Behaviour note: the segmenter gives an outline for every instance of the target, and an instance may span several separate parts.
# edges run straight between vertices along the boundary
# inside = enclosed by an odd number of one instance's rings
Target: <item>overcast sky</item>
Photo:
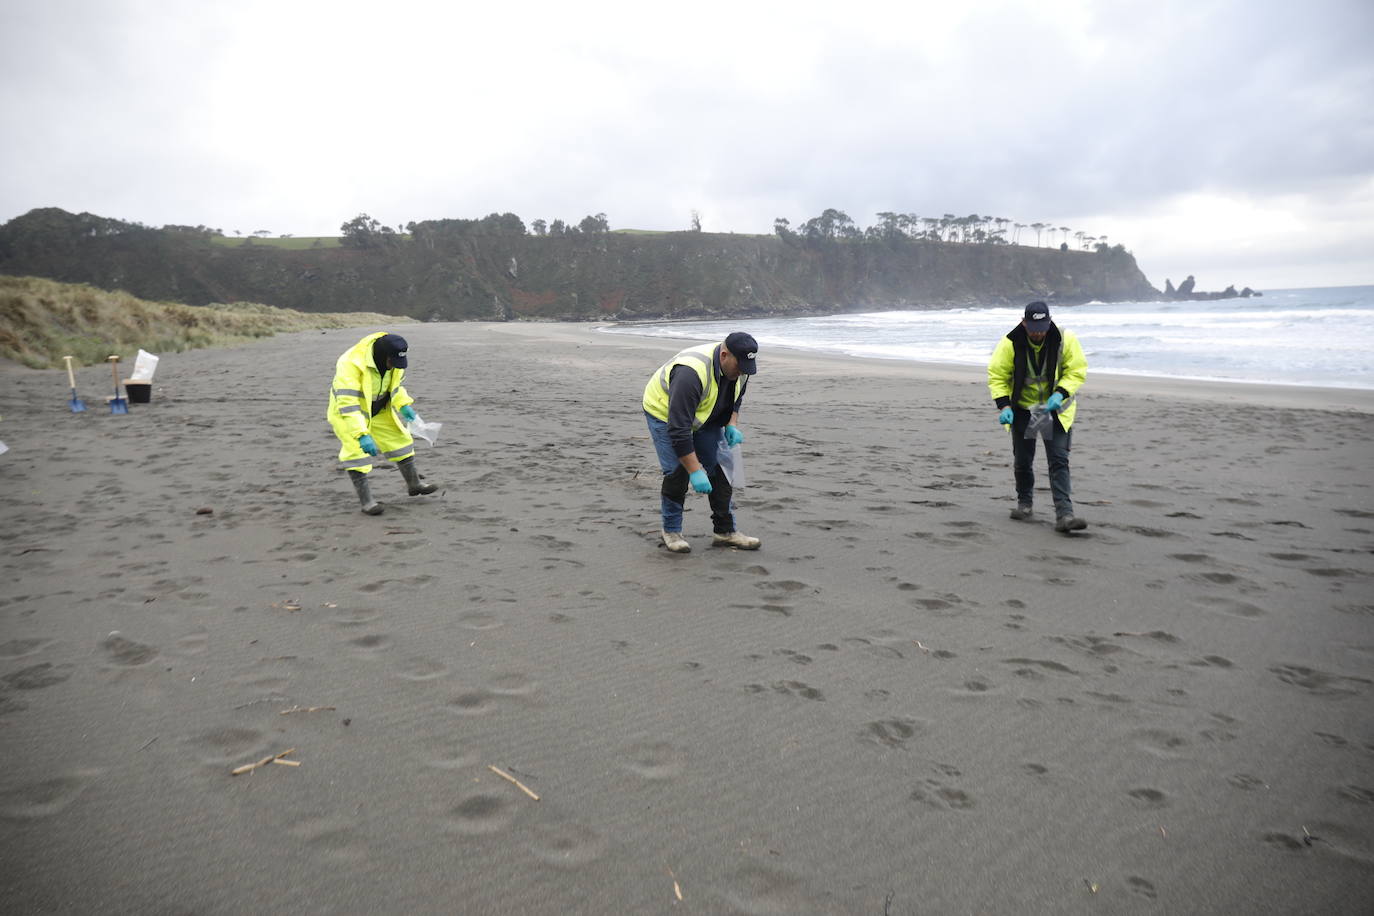
[[[340,224],[364,211],[385,224],[513,211],[527,222],[607,213],[612,228],[686,229],[696,209],[706,231],[767,233],[781,216],[796,225],[832,206],[867,227],[885,210],[929,216],[979,214],[1067,227],[1126,245],[1156,287],[1194,273],[1200,289],[1374,284],[1374,3],[1369,0],[985,0],[978,2],[601,3],[234,0],[38,0],[0,6],[0,221],[50,206],[152,225],[201,224],[232,234],[338,235]]]

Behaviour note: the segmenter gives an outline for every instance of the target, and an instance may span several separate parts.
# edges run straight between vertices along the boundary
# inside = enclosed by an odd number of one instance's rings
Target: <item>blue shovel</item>
[[[107,361],[111,363],[114,382],[114,396],[110,402],[111,414],[115,415],[128,414],[128,404],[126,399],[119,396],[119,386],[118,363],[120,357],[116,354],[107,358]]]
[[[73,356],[65,356],[64,358],[71,388],[72,397],[69,402],[70,408],[73,413],[86,411],[86,405],[77,395],[72,364]]]

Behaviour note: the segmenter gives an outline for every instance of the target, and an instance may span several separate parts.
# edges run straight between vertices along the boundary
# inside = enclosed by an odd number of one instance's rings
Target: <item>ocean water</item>
[[[1091,373],[1374,389],[1374,285],[1265,291],[1263,297],[1191,302],[1122,302],[1050,307],[1056,323],[1080,337]],[[764,366],[770,345],[862,357],[985,366],[995,342],[1022,318],[1023,308],[967,307],[950,309],[858,313],[818,317],[639,323],[606,327],[604,331],[704,341],[723,338],[730,331],[745,330],[757,337]]]

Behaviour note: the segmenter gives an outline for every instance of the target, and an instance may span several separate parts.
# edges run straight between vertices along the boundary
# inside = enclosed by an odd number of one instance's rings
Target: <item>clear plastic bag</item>
[[[151,382],[155,373],[159,359],[159,357],[140,349],[137,355],[133,371],[130,377],[130,381],[146,381]]]
[[[1024,431],[1024,438],[1031,439],[1039,437],[1048,440],[1052,438],[1054,433],[1054,415],[1045,409],[1045,405],[1041,404],[1030,408],[1030,415]]]
[[[443,424],[438,422],[432,423],[424,421],[417,412],[414,420],[410,421],[407,428],[412,437],[423,439],[433,448]]]
[[[9,448],[4,442],[0,441],[0,454],[3,454],[9,450]]]
[[[746,480],[742,444],[731,447],[722,447],[718,452],[717,461],[733,489],[743,488],[746,484]]]

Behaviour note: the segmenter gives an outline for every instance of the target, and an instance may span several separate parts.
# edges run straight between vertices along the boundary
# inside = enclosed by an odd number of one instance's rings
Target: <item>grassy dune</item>
[[[0,356],[33,368],[62,368],[64,355],[73,355],[76,366],[98,364],[114,353],[130,361],[140,348],[155,354],[238,344],[279,333],[312,329],[375,326],[381,328],[414,322],[411,318],[359,312],[335,313],[307,313],[252,303],[217,304],[198,306],[141,300],[126,293],[29,277],[0,276]]]

